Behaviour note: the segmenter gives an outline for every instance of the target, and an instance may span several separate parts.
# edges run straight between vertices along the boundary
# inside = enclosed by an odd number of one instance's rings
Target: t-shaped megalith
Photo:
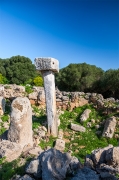
[[[47,119],[48,123],[48,133],[54,136],[57,136],[58,126],[57,126],[56,109],[56,103],[55,86],[55,79],[54,74],[55,72],[59,72],[59,61],[53,58],[35,58],[35,63],[36,69],[40,71],[42,74],[44,81],[45,94],[46,100]]]

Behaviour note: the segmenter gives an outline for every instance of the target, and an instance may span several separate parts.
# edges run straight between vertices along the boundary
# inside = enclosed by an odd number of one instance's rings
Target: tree
[[[116,70],[110,69],[108,70],[107,70],[101,78],[99,84],[99,88],[101,93],[103,94],[105,98],[110,97],[119,98],[119,69]]]
[[[4,61],[3,65],[6,72],[6,77],[9,81],[10,83],[15,84],[23,84],[30,79],[33,79],[36,75],[36,71],[35,66],[34,66],[29,58],[22,56],[14,56],[9,59],[5,60]]]
[[[82,91],[86,92],[89,91],[93,91],[94,88],[96,88],[95,82],[100,79],[104,72],[102,69],[97,67],[93,65],[85,64],[87,63],[83,63],[81,64],[70,64],[66,67],[60,70],[59,74],[56,75],[56,84],[60,90],[71,91]]]

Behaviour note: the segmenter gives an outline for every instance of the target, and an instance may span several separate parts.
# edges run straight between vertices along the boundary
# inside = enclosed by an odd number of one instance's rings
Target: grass
[[[2,166],[0,169],[0,180],[10,180],[11,177],[12,179],[13,175],[18,174],[16,175],[21,175],[21,176],[25,174],[25,167],[28,162],[30,162],[31,158],[26,158],[24,165],[23,163],[20,163],[20,158],[17,159],[11,162],[7,162],[6,163],[5,158],[1,158],[3,159],[0,159],[1,160],[0,163]]]
[[[70,141],[66,143],[66,146],[65,151],[71,150],[73,155],[80,159],[81,162],[85,162],[84,161],[86,154],[90,154],[92,150],[99,148],[102,148],[107,146],[110,144],[117,146],[118,144],[118,140],[114,138],[110,139],[106,138],[102,138],[101,136],[96,135],[96,131],[95,126],[97,124],[99,124],[98,121],[100,122],[109,117],[113,115],[116,115],[113,113],[111,114],[106,116],[102,114],[102,111],[98,111],[92,106],[94,105],[84,105],[83,107],[79,107],[74,109],[72,112],[66,111],[61,115],[60,116],[61,123],[59,128],[60,130],[60,128],[64,130],[64,132],[68,132],[69,134],[68,138],[65,134],[64,137],[65,139],[69,139]],[[76,132],[72,133],[72,131],[70,128],[70,126],[71,122],[77,124],[82,125],[86,128],[86,132],[82,133],[83,132]],[[89,109],[91,109],[91,112],[89,117],[86,122],[85,122],[82,124],[80,124],[80,117],[84,110],[88,108]],[[88,128],[87,126],[87,122],[91,122],[91,119],[94,119],[96,123],[92,124],[91,128]],[[102,126],[99,130],[103,131],[104,127]],[[118,133],[119,132],[119,128],[117,128]],[[117,115],[117,112],[116,114]]]
[[[102,110],[98,111],[94,108],[92,104],[88,105],[85,105],[81,107],[75,108],[72,112],[68,111],[64,111],[64,114],[61,114],[59,118],[60,118],[60,124],[59,129],[63,129],[64,134],[64,138],[66,141],[65,152],[67,152],[70,150],[72,151],[72,155],[76,156],[83,163],[85,159],[86,154],[90,154],[92,150],[99,148],[102,148],[107,146],[110,144],[117,146],[118,142],[118,139],[112,138],[113,139],[104,138],[98,135],[96,135],[96,131],[95,126],[101,122],[105,119],[112,116],[113,115],[119,116],[119,113],[113,113],[106,115],[104,115]],[[0,159],[0,163],[2,166],[0,169],[0,179],[3,180],[8,180],[15,174],[17,174],[24,175],[25,171],[25,165],[23,165],[19,166],[20,158],[16,160],[9,163],[5,161],[4,157],[3,159]],[[34,114],[33,116],[33,120],[32,127],[33,125],[33,130],[36,129],[40,126],[46,124],[47,117],[46,116],[45,110],[41,109],[41,110],[36,106],[32,106]],[[51,136],[48,136],[48,141],[44,140],[41,140],[39,145],[42,149],[46,149],[47,146],[53,147],[55,140],[57,139]],[[82,124],[80,124],[80,117],[86,108],[91,109],[91,111],[90,115],[86,122]],[[73,123],[81,125],[85,127],[86,128],[86,132],[82,133],[83,132],[76,132],[72,130],[71,131],[70,125],[71,127],[71,123]],[[2,118],[3,123],[1,123],[1,127],[4,122],[8,121],[8,117],[9,109],[10,108],[8,108],[5,114]],[[92,123],[91,128],[87,127],[87,123],[92,121],[90,120],[93,119],[96,121]],[[119,135],[119,128],[117,125],[115,133]],[[0,129],[0,134],[2,134],[5,130],[5,128],[1,128],[3,129]],[[102,133],[104,128],[103,125],[102,125],[99,129]],[[7,106],[10,107],[9,106],[10,102],[8,102]],[[30,160],[26,159],[26,163]]]

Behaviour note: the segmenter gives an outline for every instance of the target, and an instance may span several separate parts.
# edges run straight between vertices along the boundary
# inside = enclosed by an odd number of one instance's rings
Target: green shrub
[[[44,86],[43,79],[41,76],[38,76],[34,78],[33,82],[35,86],[42,86],[43,87]]]
[[[33,92],[32,86],[30,85],[26,85],[25,88],[26,93],[30,94],[31,93]]]

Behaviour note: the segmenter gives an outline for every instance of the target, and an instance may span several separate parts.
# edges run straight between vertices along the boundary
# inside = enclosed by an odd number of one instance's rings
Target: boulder
[[[115,167],[115,166],[119,166],[119,147],[115,147],[108,149],[106,152],[106,161],[108,165],[111,165]]]
[[[86,131],[86,128],[80,125],[75,124],[71,123],[71,129],[75,131],[84,132]]]
[[[103,132],[102,136],[105,137],[112,138],[113,137],[116,125],[116,118],[113,116],[111,117],[106,120]]]
[[[23,147],[27,145],[33,146],[32,131],[32,111],[31,107],[30,102],[27,97],[21,98],[23,97],[18,97],[14,100],[13,101],[11,107],[10,126],[8,132],[8,140],[12,142],[16,142],[17,143]]]
[[[11,142],[7,140],[2,140],[0,143],[0,158],[6,157],[6,159],[9,163],[10,162],[18,158],[20,155],[22,151],[22,147],[18,144],[13,142]]]
[[[80,122],[82,123],[88,119],[91,112],[91,110],[90,109],[86,109],[83,113],[80,118]]]
[[[106,161],[106,151],[114,146],[110,145],[104,148],[100,148],[92,151],[91,155],[91,159],[92,159],[94,164],[96,165],[99,164],[107,162]]]
[[[101,172],[100,175],[101,180],[118,180],[115,176],[107,172]]]
[[[37,100],[38,92],[33,92],[29,94],[28,97],[28,98],[33,100]]]
[[[55,143],[55,144],[54,148],[61,151],[64,151],[65,147],[65,141],[61,139],[57,139]]]
[[[73,180],[81,180],[79,179],[84,180],[100,180],[99,177],[99,175],[94,171],[86,167],[82,168],[84,169],[79,169],[75,176],[72,178],[70,179]]]
[[[78,169],[80,163],[76,157],[76,159],[71,157],[68,153],[62,153],[59,151],[55,149],[52,148],[44,152],[36,159],[31,161],[29,165],[28,165],[26,169],[26,173],[33,175],[34,175],[35,178],[42,178],[42,180],[49,180],[47,179],[54,180],[64,180],[66,177],[67,172],[68,174],[68,170],[70,173],[76,172],[74,171]]]

